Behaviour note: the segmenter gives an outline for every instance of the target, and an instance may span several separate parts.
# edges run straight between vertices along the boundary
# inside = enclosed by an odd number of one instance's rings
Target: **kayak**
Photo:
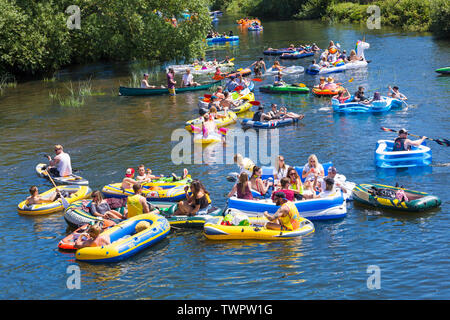
[[[153,89],[145,88],[133,88],[120,86],[119,91],[119,95],[124,96],[139,96],[160,95],[169,94],[169,90],[166,88],[157,88]],[[181,93],[193,91],[205,90],[211,87],[220,83],[220,79],[219,81],[215,81],[197,86],[183,87],[174,89],[176,93]]]
[[[345,218],[347,211],[346,202],[340,190],[338,190],[330,196],[325,198],[320,198],[297,201],[293,201],[302,217],[312,220],[319,220],[330,219]],[[231,208],[239,210],[250,216],[257,216],[262,214],[260,213],[266,211],[270,214],[274,213],[280,208],[270,199],[264,199],[254,200],[240,199],[236,197],[230,197],[228,200],[228,208]]]
[[[87,232],[91,224],[84,224],[68,235],[61,240],[60,240],[58,244],[58,248],[62,250],[76,250],[75,245],[76,240],[77,240],[82,233]],[[104,220],[100,222],[100,226],[101,226],[103,231],[115,225],[116,223],[110,220]]]
[[[226,37],[221,36],[223,37],[207,38],[206,37],[206,42],[209,43],[226,42],[230,42],[239,41],[239,36],[224,36]]]
[[[172,206],[164,209],[160,210],[160,214],[164,216],[168,220],[170,225],[172,226],[186,228],[192,228],[203,227],[206,222],[212,218],[217,216],[222,215],[223,210],[219,208],[210,205],[207,209],[201,210],[194,216],[178,215],[173,215],[177,209],[178,204],[173,204]]]
[[[73,174],[70,174],[72,175],[61,177],[51,176],[56,185],[88,185],[89,181],[77,175]],[[36,172],[39,177],[44,178],[48,180],[50,180],[45,169],[48,165],[46,164],[39,163],[35,168]]]
[[[339,90],[344,90],[346,89],[340,86],[338,88],[334,90],[326,89],[319,89],[318,87],[314,87],[312,90],[312,93],[319,97],[322,96],[333,96],[338,94]]]
[[[61,199],[59,198],[54,201],[48,203],[36,204],[28,205],[25,200],[19,203],[17,209],[19,214],[28,215],[40,215],[52,213],[64,210],[64,207]],[[92,191],[88,186],[66,185],[57,187],[60,191],[69,204],[81,199],[88,198]],[[40,194],[40,196],[45,198],[49,198],[54,196],[56,192],[56,188],[53,188]]]
[[[359,202],[379,208],[413,212],[419,212],[435,208],[441,205],[441,201],[439,197],[428,194],[428,193],[379,184],[360,184],[355,187],[353,194],[354,200]],[[396,197],[399,190],[402,190],[407,199],[400,197],[401,201]]]
[[[147,186],[143,185],[142,195],[149,201],[177,201],[184,200],[186,197],[184,190],[184,185],[177,186],[160,190],[150,190]],[[131,195],[135,195],[132,189],[127,189],[123,190],[121,187],[121,183],[113,183],[107,185],[103,187],[102,192],[106,198],[125,198]]]
[[[188,64],[182,65],[171,65],[166,68],[166,72],[168,72],[169,68],[172,68],[175,72],[176,73],[185,73],[186,69],[190,69],[191,70],[191,74],[204,74],[215,73],[216,69],[216,67],[218,67],[223,70],[226,70],[231,69],[234,67],[234,63],[230,62],[222,64],[217,64],[217,66],[212,65],[213,63],[212,61],[208,61],[210,62],[206,62],[211,65],[207,67],[202,67],[199,65]]]
[[[288,84],[281,86],[268,85],[262,86],[258,89],[262,92],[269,93],[293,93],[304,94],[309,93],[309,88],[305,86],[298,86],[290,84],[291,85]]]
[[[382,96],[380,101],[375,101],[369,104],[365,104],[358,102],[352,102],[353,96],[346,100],[351,102],[340,103],[337,99],[333,98],[331,99],[333,109],[335,112],[344,113],[377,113],[386,112],[390,110],[392,106],[392,98],[388,97]]]
[[[311,66],[306,69],[306,73],[311,75],[322,74],[334,73],[343,72],[347,70],[357,69],[365,67],[368,65],[367,61],[356,61],[354,62],[350,62],[340,66],[336,66],[325,68],[319,68],[312,66]]]
[[[64,215],[64,219],[68,225],[72,228],[78,228],[86,224],[93,224],[99,222],[103,222],[112,225],[121,220],[114,221],[100,217],[95,216],[90,213],[90,208],[92,200],[84,200],[80,200],[73,203],[65,210]],[[105,199],[113,210],[115,210],[122,214],[126,213],[126,197],[122,198],[107,198]],[[152,210],[152,207],[157,207],[157,209],[161,210],[164,208],[169,208],[175,204],[172,202],[161,202],[163,201],[155,203],[155,205],[149,203],[150,211]]]
[[[298,119],[288,118],[284,119],[281,119],[265,121],[254,121],[251,119],[245,119],[241,120],[241,125],[244,127],[251,127],[261,129],[272,129],[276,128],[293,124],[298,122]]]
[[[164,239],[168,234],[170,230],[170,226],[166,218],[157,214],[149,213],[135,216],[116,225],[108,229],[101,234],[110,238],[111,244],[100,247],[87,247],[79,249],[74,253],[77,260],[89,262],[114,262],[123,260]],[[135,230],[137,224],[143,221],[148,222],[151,226],[137,233]]]
[[[206,238],[212,240],[286,240],[299,238],[315,232],[314,224],[307,219],[300,217],[300,225],[298,229],[292,231],[286,230],[281,231],[268,229],[263,226],[267,223],[268,219],[264,217],[248,217],[249,225],[226,225],[222,224],[224,217],[216,217],[205,223],[203,233]],[[244,214],[238,210],[228,209],[225,213],[236,214]]]
[[[228,111],[225,118],[218,118],[214,120],[216,124],[217,128],[221,128],[227,126],[231,124],[236,123],[237,116],[234,112],[230,111]],[[185,124],[185,129],[189,131],[190,132],[194,131],[193,130],[191,125],[199,127],[203,121],[203,117],[198,117],[198,118],[191,120],[187,121]],[[225,111],[219,111],[218,114],[225,115]]]
[[[445,67],[437,69],[434,71],[441,74],[450,74],[450,67]]]
[[[432,160],[432,153],[430,148],[424,143],[418,147],[412,146],[410,151],[392,151],[394,145],[394,141],[390,140],[378,140],[375,151],[375,166],[382,168],[402,168],[422,166],[427,166],[431,164]]]
[[[290,67],[285,67],[281,70],[282,74],[288,74],[303,73],[305,69],[301,66],[288,66]],[[277,69],[273,69],[272,67],[268,69],[267,69],[265,73],[267,75],[274,75],[278,73],[280,71]]]
[[[280,56],[280,59],[298,59],[307,57],[312,56],[316,53],[312,52],[307,52],[305,53],[285,53]]]

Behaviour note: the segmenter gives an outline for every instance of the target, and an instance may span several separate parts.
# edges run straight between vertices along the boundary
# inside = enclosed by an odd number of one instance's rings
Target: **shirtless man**
[[[99,247],[108,245],[111,243],[110,238],[109,236],[105,235],[101,235],[102,229],[99,225],[98,226],[97,224],[90,227],[87,232],[80,234],[76,241],[74,246],[78,249],[86,247]]]
[[[124,178],[122,181],[122,186],[121,184],[122,189],[131,189],[133,185],[140,182],[134,179],[135,170],[132,168],[128,168],[126,171],[126,173]]]
[[[38,190],[39,189],[35,186],[33,186],[29,188],[30,195],[26,200],[27,205],[37,204],[48,203],[55,201],[56,198],[59,193],[59,191],[60,190],[56,189],[57,192],[50,198],[45,198],[40,196]]]

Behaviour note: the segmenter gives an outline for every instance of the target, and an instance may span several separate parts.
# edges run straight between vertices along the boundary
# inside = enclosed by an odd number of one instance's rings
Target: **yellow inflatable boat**
[[[52,213],[64,210],[64,207],[60,198],[59,198],[54,201],[40,204],[27,205],[27,199],[18,204],[18,213],[25,215],[40,215]],[[90,197],[92,190],[88,186],[74,185],[63,185],[58,187],[62,194],[69,204],[82,199]],[[56,188],[53,188],[40,194],[41,197],[46,198],[52,198],[56,192]]]
[[[158,188],[157,190],[151,188],[147,185],[143,183],[142,194],[149,201],[177,201],[185,199],[185,194],[184,190],[185,184],[172,187],[171,188],[163,189]],[[107,185],[103,187],[102,192],[106,198],[124,198],[134,194],[134,191],[131,189],[127,189],[123,190],[121,187],[121,183],[113,183]]]
[[[228,111],[226,115],[223,111],[219,111],[218,114],[225,115],[225,117],[223,118],[218,118],[214,120],[216,124],[217,128],[221,128],[227,126],[231,124],[236,123],[237,119],[237,114],[231,111]],[[200,126],[203,121],[203,117],[198,117],[198,118],[191,120],[187,121],[184,128],[190,132],[192,132],[192,125],[197,127]]]
[[[110,240],[111,244],[99,247],[87,247],[76,250],[75,257],[77,260],[91,262],[116,262],[127,258],[160,241],[166,237],[170,230],[170,224],[166,218],[158,214],[149,213],[135,216],[112,227],[101,233],[102,236],[108,236]],[[136,232],[136,225],[143,221],[147,222],[151,225],[142,231]]]
[[[269,221],[264,217],[249,217],[249,225],[245,226],[235,225],[223,225],[222,223],[225,217],[218,217],[209,220],[204,226],[204,236],[209,239],[214,240],[284,240],[302,237],[314,232],[315,228],[312,222],[304,218],[301,218],[300,226],[297,230],[291,231],[284,231],[267,229],[263,226]]]

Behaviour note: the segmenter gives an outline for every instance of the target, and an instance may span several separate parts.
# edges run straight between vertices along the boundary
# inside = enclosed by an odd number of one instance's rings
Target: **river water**
[[[315,223],[315,233],[302,239],[283,242],[207,241],[200,230],[175,231],[155,246],[119,263],[94,265],[75,261],[73,253],[61,253],[56,245],[69,231],[61,213],[37,217],[18,216],[15,206],[27,196],[30,185],[37,185],[41,191],[51,187],[50,183],[38,177],[34,170],[37,163],[45,161],[44,153],[52,154],[53,144],[62,144],[71,156],[73,167],[79,169],[79,174],[88,179],[93,190],[121,180],[125,169],[144,163],[156,173],[181,173],[184,167],[205,184],[215,205],[223,207],[232,184],[224,179],[228,173],[237,169],[234,165],[219,163],[217,147],[207,154],[203,163],[172,164],[171,152],[178,141],[171,141],[172,132],[184,128],[184,122],[197,116],[197,99],[203,92],[180,94],[175,97],[118,97],[118,86],[128,84],[132,72],[150,72],[152,82],[165,84],[165,65],[127,64],[97,64],[64,69],[58,73],[54,81],[28,81],[6,90],[0,98],[1,155],[0,160],[1,213],[0,218],[0,298],[9,299],[449,299],[449,193],[449,149],[431,141],[433,164],[428,169],[391,172],[377,170],[374,165],[374,150],[377,139],[394,138],[394,134],[381,131],[380,126],[397,129],[404,127],[413,133],[434,138],[449,138],[449,118],[450,78],[438,76],[433,70],[447,65],[450,60],[450,42],[436,40],[429,34],[405,33],[388,27],[373,31],[357,26],[291,21],[263,23],[264,32],[250,33],[233,23],[235,18],[224,16],[216,27],[221,32],[232,30],[241,37],[239,44],[214,46],[207,50],[206,59],[233,56],[237,67],[248,67],[268,47],[285,47],[292,43],[317,43],[322,49],[332,39],[348,50],[354,48],[356,41],[364,36],[370,47],[366,52],[366,58],[372,60],[367,69],[333,75],[353,93],[362,84],[370,94],[377,90],[386,95],[388,85],[397,85],[408,98],[408,107],[380,115],[335,115],[330,108],[329,100],[316,98],[312,94],[278,96],[260,93],[256,82],[255,99],[264,103],[275,102],[305,116],[299,125],[280,128],[278,150],[290,165],[304,165],[310,154],[315,153],[321,162],[331,161],[348,180],[358,183],[376,182],[393,185],[397,182],[409,188],[437,195],[442,199],[442,207],[427,213],[411,214],[381,211],[349,202],[347,218]],[[50,97],[49,92],[66,92],[68,87],[89,78],[94,93],[79,107],[62,107]],[[69,266],[78,266],[81,271],[81,289],[68,289]],[[289,82],[301,82],[312,88],[319,77],[301,74],[285,78]],[[369,289],[367,285],[372,266],[378,267],[381,275],[379,289]],[[281,63],[285,65],[299,64],[306,67],[311,59]],[[264,57],[269,68],[274,57]],[[273,77],[265,77],[263,83],[270,83]],[[241,130],[238,123],[231,130]]]

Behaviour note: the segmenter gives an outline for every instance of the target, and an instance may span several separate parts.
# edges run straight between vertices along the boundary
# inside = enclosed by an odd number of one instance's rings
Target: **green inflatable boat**
[[[406,189],[378,184],[358,184],[353,190],[352,195],[354,200],[358,202],[377,207],[387,209],[391,209],[410,212],[420,212],[439,207],[441,204],[441,200],[436,196],[431,195],[427,193]]]
[[[258,89],[262,92],[269,93],[284,93],[305,94],[310,92],[309,88],[305,86],[301,86],[294,84],[287,84],[283,86],[278,86],[268,85],[262,86]]]
[[[445,67],[437,69],[434,71],[441,74],[450,74],[450,67]]]

